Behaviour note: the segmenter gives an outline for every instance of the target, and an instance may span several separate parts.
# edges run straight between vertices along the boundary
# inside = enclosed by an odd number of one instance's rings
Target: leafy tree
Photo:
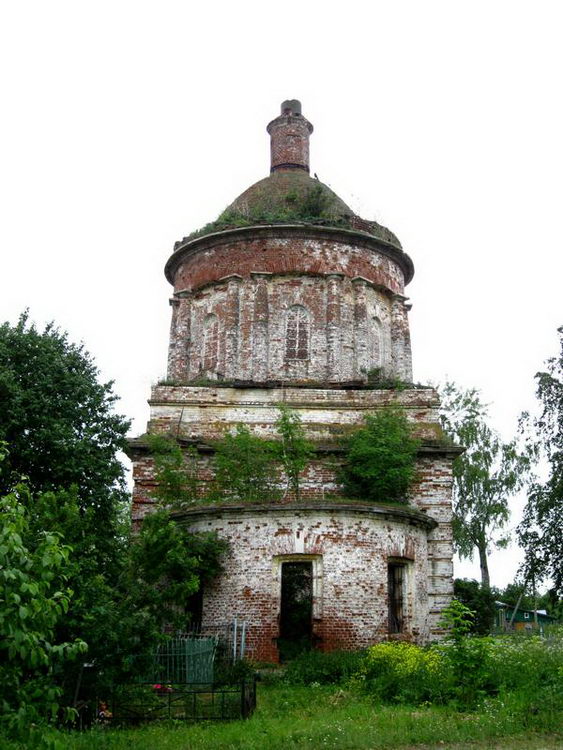
[[[160,510],[145,516],[140,532],[131,547],[130,566],[128,575],[129,603],[138,610],[145,610],[152,621],[161,627],[170,626],[184,631],[190,619],[190,598],[206,583],[221,571],[221,557],[229,545],[214,534],[192,534],[172,519],[166,510]]]
[[[113,411],[116,399],[110,383],[98,383],[98,369],[83,347],[72,344],[52,323],[39,332],[25,313],[14,327],[6,323],[0,326],[0,438],[9,442],[9,453],[0,466],[0,494],[8,492],[25,476],[30,492],[21,496],[27,519],[25,544],[33,550],[44,530],[55,535],[71,548],[64,565],[67,585],[74,593],[64,617],[55,622],[55,637],[58,642],[88,641],[88,659],[101,669],[108,660],[114,640],[123,636],[120,594],[116,586],[126,568],[129,500],[125,485],[124,469],[117,452],[125,447],[128,421]],[[67,661],[58,665],[56,679],[72,697],[81,664]]]
[[[280,493],[277,487],[278,472],[275,464],[276,452],[272,442],[254,435],[246,425],[238,424],[234,435],[228,434],[215,444],[216,453],[215,457],[216,479],[219,497],[245,502],[261,502],[278,498]]]
[[[495,597],[491,589],[480,585],[476,580],[460,579],[454,579],[454,597],[474,613],[471,632],[481,635],[486,635],[490,633],[494,625],[495,613]]]
[[[482,585],[490,587],[488,556],[491,546],[506,546],[507,538],[498,538],[498,532],[506,526],[510,516],[508,498],[522,487],[530,464],[529,455],[519,452],[515,441],[504,443],[496,432],[486,424],[487,410],[476,389],[464,390],[449,382],[442,391],[442,421],[445,431],[465,448],[465,452],[455,460],[453,467],[454,483],[454,508],[453,521],[454,543],[459,556],[471,559],[476,549],[479,556]]]
[[[416,457],[419,441],[412,437],[411,429],[403,411],[389,406],[365,417],[365,426],[355,431],[346,441],[346,463],[342,470],[342,479],[345,490],[350,496],[377,502],[406,502],[405,496],[414,477]]]
[[[0,512],[2,523],[0,530],[0,699],[1,713],[0,726],[25,738],[34,724],[56,719],[60,709],[63,690],[56,682],[55,673],[66,661],[74,659],[88,648],[80,638],[70,642],[61,641],[56,634],[57,625],[68,611],[72,593],[68,587],[65,572],[71,550],[55,532],[43,531],[32,534],[29,507],[30,492],[24,484],[18,484],[12,492],[0,499]]]
[[[529,591],[527,586],[522,583],[515,583],[510,583],[503,589],[493,589],[498,600],[509,605],[515,606],[517,603],[520,609],[524,609],[531,610],[535,608],[534,598]],[[541,608],[539,604],[537,608]]]
[[[287,478],[287,490],[291,490],[298,502],[300,495],[300,475],[311,459],[313,454],[313,445],[306,439],[299,414],[285,404],[281,403],[277,406],[279,416],[276,422],[276,427],[280,440],[275,445],[275,454],[280,461]]]
[[[120,515],[128,505],[123,466],[117,453],[124,448],[129,421],[112,411],[117,398],[112,390],[112,383],[99,383],[97,370],[90,355],[80,346],[71,343],[66,335],[50,323],[41,333],[29,320],[25,312],[14,327],[6,323],[0,326],[0,438],[10,445],[10,453],[0,472],[0,492],[6,492],[24,475],[32,494],[76,486],[80,510],[87,514],[90,545],[95,551],[99,572],[108,572],[115,560],[115,539],[120,523]]]
[[[534,578],[539,581],[551,578],[555,593],[563,596],[563,567],[561,563],[563,556],[563,327],[558,329],[560,340],[560,354],[548,360],[546,369],[536,374],[537,394],[541,411],[535,420],[524,414],[523,424],[524,429],[528,428],[528,441],[533,443],[538,455],[547,459],[550,474],[545,482],[533,481],[529,489],[528,500],[522,521],[517,530],[519,541],[525,550],[524,576],[527,580]]]

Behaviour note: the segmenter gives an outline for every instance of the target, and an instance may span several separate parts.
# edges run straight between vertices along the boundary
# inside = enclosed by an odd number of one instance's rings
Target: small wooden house
[[[553,624],[557,622],[557,618],[547,614],[546,610],[530,610],[518,608],[512,621],[513,614],[515,607],[500,601],[495,602],[496,607],[495,626],[503,630],[508,629],[511,619],[514,631],[530,631],[536,629],[541,629],[547,625]]]

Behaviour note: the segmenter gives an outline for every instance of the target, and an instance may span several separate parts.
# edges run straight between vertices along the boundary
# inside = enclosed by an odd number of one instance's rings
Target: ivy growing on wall
[[[153,493],[163,506],[170,509],[181,510],[199,503],[229,501],[252,503],[277,500],[290,492],[299,499],[301,474],[313,455],[313,446],[305,437],[299,414],[281,403],[278,407],[275,439],[269,440],[253,434],[247,425],[240,424],[236,426],[235,432],[214,443],[215,455],[215,477],[211,483],[198,479],[198,454],[194,446],[184,451],[173,438],[165,436],[148,436],[149,447],[154,459],[156,486]]]
[[[303,472],[314,456],[314,445],[306,438],[299,414],[283,403],[278,408],[274,439],[266,439],[255,435],[247,425],[239,424],[233,433],[214,443],[215,478],[205,482],[198,478],[198,454],[194,447],[184,450],[171,437],[149,436],[149,444],[154,458],[156,486],[153,494],[168,509],[182,510],[206,502],[238,502],[255,503],[276,501],[289,495],[299,502]],[[420,441],[412,437],[411,428],[403,411],[393,407],[388,407],[366,416],[364,425],[347,436],[344,442],[344,460],[339,476],[346,498],[381,503],[407,503],[407,492],[414,477],[416,455]]]

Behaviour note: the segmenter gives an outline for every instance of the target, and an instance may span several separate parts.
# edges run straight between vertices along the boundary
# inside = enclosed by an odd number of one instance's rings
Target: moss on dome
[[[354,213],[330,188],[301,170],[276,171],[268,177],[254,184],[244,192],[212,222],[183,239],[177,246],[189,240],[215,232],[235,228],[265,224],[299,223],[333,227],[365,232],[400,249],[401,245],[394,234],[376,222],[363,220]]]

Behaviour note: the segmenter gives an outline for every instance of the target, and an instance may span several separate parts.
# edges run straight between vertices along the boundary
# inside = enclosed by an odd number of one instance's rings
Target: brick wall
[[[366,380],[370,371],[379,368],[387,376],[408,381],[412,379],[412,371],[406,299],[402,293],[404,280],[401,268],[393,259],[362,245],[303,237],[300,232],[285,241],[279,237],[212,243],[189,255],[176,269],[171,329],[168,378],[182,382],[204,377],[255,381],[280,380],[291,382],[314,380],[337,382]],[[306,346],[295,353],[288,346],[292,316],[296,308],[300,309],[306,329],[303,339]],[[217,338],[212,358],[207,357],[206,328],[211,317],[217,320]]]
[[[181,520],[193,530],[214,531],[231,543],[225,562],[229,574],[220,577],[204,591],[204,623],[225,622],[235,616],[247,621],[248,656],[255,659],[277,661],[281,575],[281,563],[286,560],[317,558],[318,564],[313,563],[313,634],[318,648],[326,650],[363,648],[388,636],[387,564],[390,558],[404,560],[408,568],[406,589],[404,637],[424,644],[431,636],[428,609],[427,544],[426,521],[417,519],[395,518],[392,511],[382,512],[371,509],[330,508],[223,509],[214,512],[187,514]]]
[[[293,499],[289,494],[268,510],[252,508],[196,511],[195,528],[216,530],[232,542],[224,573],[206,594],[204,616],[224,621],[236,615],[252,621],[249,635],[256,658],[268,659],[276,657],[275,639],[278,635],[279,593],[271,572],[279,554],[318,554],[324,571],[323,616],[314,626],[320,648],[359,647],[386,635],[387,599],[387,557],[409,558],[416,573],[410,578],[412,610],[408,636],[420,642],[441,636],[438,624],[441,610],[451,598],[453,585],[451,512],[452,460],[456,452],[431,444],[436,437],[438,397],[433,389],[410,389],[405,391],[363,390],[223,388],[155,386],[152,391],[150,432],[170,433],[199,443],[198,474],[203,483],[213,480],[213,455],[210,444],[241,421],[262,437],[275,436],[276,404],[282,400],[300,413],[307,432],[320,449],[301,477],[301,505],[326,503],[332,495],[342,494],[336,472],[343,458],[337,439],[351,427],[362,424],[364,414],[393,402],[403,407],[417,434],[426,440],[417,459],[416,479],[407,498],[411,507],[422,513],[429,523],[416,526],[398,514],[391,524],[358,509],[346,517],[346,530],[338,526],[344,517],[337,507],[320,515],[302,536],[303,520],[317,511],[297,510]],[[133,518],[137,523],[154,505],[154,462],[140,443],[132,449],[134,471]],[[246,521],[256,513],[255,528]],[[285,487],[284,476],[279,476],[279,487]],[[308,539],[305,547],[297,540]]]
[[[456,452],[439,445],[438,396],[433,390],[412,388],[404,391],[358,389],[376,369],[384,376],[408,382],[413,380],[406,285],[413,275],[413,264],[391,232],[356,216],[330,189],[309,178],[309,134],[313,131],[296,100],[283,102],[281,115],[270,123],[272,175],[244,192],[231,207],[232,213],[252,218],[251,206],[260,215],[264,199],[283,209],[289,193],[304,195],[317,186],[331,199],[333,227],[319,222],[237,227],[178,242],[164,272],[174,288],[167,377],[178,385],[153,387],[148,433],[170,434],[198,446],[197,469],[202,482],[213,481],[213,442],[242,422],[263,438],[275,435],[276,403],[284,402],[299,412],[306,431],[318,450],[303,474],[300,505],[289,495],[269,507],[209,508],[185,512],[181,520],[195,530],[214,530],[231,542],[223,573],[204,593],[204,617],[208,622],[227,621],[236,616],[249,622],[249,656],[276,661],[282,561],[307,558],[313,566],[313,625],[318,648],[360,648],[388,635],[387,569],[390,560],[402,560],[407,571],[405,636],[422,643],[439,636],[439,612],[452,596],[451,465]],[[391,403],[401,405],[423,445],[419,451],[417,479],[408,498],[412,510],[326,504],[330,495],[338,492],[339,439],[363,422],[364,414]],[[154,463],[141,439],[131,441],[130,452],[133,462],[133,518],[136,523],[154,507]]]

